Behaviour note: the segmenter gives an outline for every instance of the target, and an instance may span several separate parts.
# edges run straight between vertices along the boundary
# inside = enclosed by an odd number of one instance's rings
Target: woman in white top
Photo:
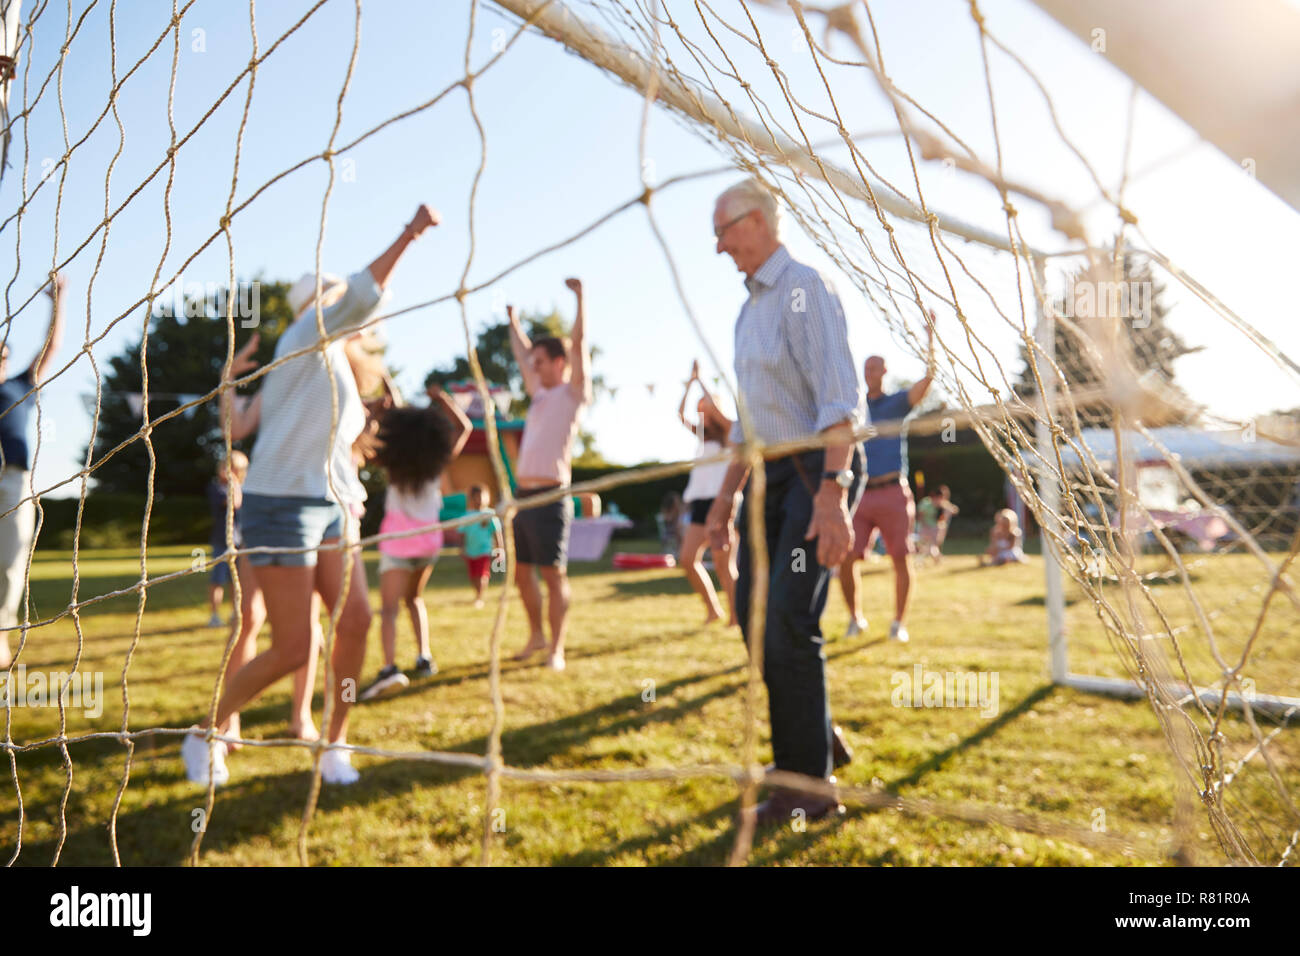
[[[352,445],[350,457],[344,457],[338,448],[331,463],[340,500],[354,516],[367,495],[356,471],[362,460],[372,457],[375,451],[374,433],[379,423],[371,414],[371,406],[389,407],[396,392],[381,358],[367,350],[368,334],[362,331],[347,338],[344,350],[360,395],[365,396],[382,389],[389,402],[366,401],[367,428]],[[241,585],[241,608],[238,633],[226,670],[226,681],[257,656],[256,639],[266,619],[265,602],[247,554],[238,556],[236,574]],[[319,594],[314,595],[311,617],[314,637],[307,664],[294,672],[289,736],[310,742],[320,738],[311,713],[318,654],[325,640],[319,622]],[[220,421],[231,420],[231,441],[242,440],[258,431],[261,420],[262,391],[241,402],[229,390],[221,393]],[[253,358],[261,341],[256,331],[234,356],[230,372],[232,378],[240,377],[257,368],[258,362]],[[300,314],[310,302],[306,297],[314,293],[314,276],[309,290],[291,293],[290,307]],[[224,736],[241,737],[240,713],[236,710],[219,730]],[[322,297],[323,304],[333,304],[342,289]],[[325,536],[332,540],[342,534],[342,524]],[[228,751],[238,750],[241,744],[227,743]]]
[[[363,566],[356,551],[329,546],[345,528],[335,457],[348,454],[365,428],[365,410],[343,350],[343,340],[374,316],[398,261],[413,240],[441,220],[431,208],[422,204],[395,242],[366,268],[352,275],[335,303],[326,306],[324,296],[342,283],[320,276],[321,300],[317,309],[315,288],[277,344],[275,362],[262,387],[260,427],[244,489],[242,528],[250,562],[265,599],[272,646],[243,667],[227,682],[215,716],[217,727],[281,678],[307,663],[311,652],[313,593],[339,614],[333,649],[331,721],[326,731],[330,744],[346,744],[347,719],[363,660],[371,616]],[[223,742],[206,740],[207,720],[183,740],[181,751],[189,780],[204,784],[228,781]],[[347,750],[329,749],[321,758],[321,774],[326,783],[351,784],[359,778]],[[320,350],[322,326],[330,344]],[[337,417],[329,413],[336,400]]]
[[[682,496],[690,511],[690,523],[683,538],[680,561],[689,582],[706,605],[706,624],[722,618],[722,612],[715,588],[701,561],[703,551],[707,543],[706,520],[710,508],[721,487],[730,459],[724,459],[717,462],[697,465],[691,470],[687,486]],[[721,454],[727,448],[732,423],[705,388],[699,376],[699,364],[695,361],[678,412],[680,420],[699,440],[695,458],[703,458]],[[727,549],[713,552],[714,568],[727,596],[730,613],[729,626],[736,626],[734,594],[736,576],[733,541]],[[698,382],[704,393],[697,404],[698,418],[694,423],[686,418],[685,409],[693,385]]]

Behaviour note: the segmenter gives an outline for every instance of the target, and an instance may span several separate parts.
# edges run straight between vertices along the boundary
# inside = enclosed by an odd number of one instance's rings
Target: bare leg
[[[0,634],[0,668],[7,669],[10,665],[12,661],[12,656],[7,632]]]
[[[222,585],[216,584],[210,584],[208,589],[209,593],[209,600],[211,615],[214,619],[219,616],[220,610],[224,597],[224,589]]]
[[[320,622],[320,595],[314,595],[311,618],[312,634],[312,644],[307,664],[293,673],[293,707],[290,723],[290,735],[298,739],[311,741],[319,739],[319,733],[314,723],[312,705],[319,654],[324,645],[324,637]]]
[[[347,560],[351,562],[349,589],[345,594],[342,590],[344,573],[344,557],[340,552],[322,549],[319,553],[315,577],[315,586],[331,615],[339,601],[343,604],[334,641],[332,660],[334,682],[326,691],[333,696],[334,705],[327,736],[331,743],[346,743],[347,720],[364,660],[367,636],[371,619],[365,572],[358,548],[347,552]]]
[[[722,611],[712,581],[700,560],[705,544],[705,529],[702,525],[691,524],[686,531],[679,558],[688,580],[694,590],[704,601],[706,608],[706,624],[721,619]],[[715,565],[720,562],[715,559]]]
[[[309,566],[256,566],[253,572],[264,597],[267,617],[271,627],[271,647],[238,670],[227,683],[216,713],[216,724],[221,727],[228,718],[264,692],[271,684],[307,663],[312,635],[310,616],[313,603],[312,591],[316,569]]]
[[[395,666],[396,660],[396,626],[404,596],[414,575],[410,570],[395,568],[384,571],[381,575],[381,636],[385,668]]]
[[[895,619],[901,622],[903,621],[908,607],[911,583],[911,570],[909,557],[904,555],[892,557],[894,569],[896,600],[896,608]]]
[[[519,563],[515,569],[515,580],[528,617],[530,628],[530,635],[528,643],[515,659],[523,660],[548,647],[542,621],[542,599],[539,586],[536,578],[534,565]]]
[[[430,645],[427,608],[423,598],[423,590],[431,575],[433,565],[427,565],[409,575],[408,587],[403,597],[417,641],[417,652],[419,657],[432,660]]]
[[[850,611],[853,620],[860,629],[863,625],[864,619],[860,605],[859,580],[857,561],[851,554],[840,564],[839,577],[845,602]]]
[[[240,556],[235,572],[241,588],[239,632],[228,663],[224,683],[227,687],[236,673],[256,656],[256,638],[266,620],[266,607],[252,567],[247,558]],[[236,710],[220,729],[223,734],[236,737],[241,735],[240,715]],[[228,744],[229,749],[236,750],[243,746],[238,744]]]
[[[539,568],[547,587],[547,610],[552,636],[550,648],[551,657],[563,661],[567,619],[571,594],[566,570],[555,566],[547,566]]]

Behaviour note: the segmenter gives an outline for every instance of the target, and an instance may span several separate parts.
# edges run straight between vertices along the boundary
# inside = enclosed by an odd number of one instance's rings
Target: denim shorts
[[[315,566],[317,562],[317,549],[323,541],[341,535],[343,515],[339,505],[327,499],[302,497],[268,496],[245,493],[241,510],[241,524],[244,548],[268,547],[306,549],[300,553],[253,553],[248,555],[250,563],[256,566]]]
[[[230,567],[224,558],[226,549],[214,546],[212,550],[212,559],[215,563],[212,566],[210,573],[210,584],[223,587],[231,583]]]

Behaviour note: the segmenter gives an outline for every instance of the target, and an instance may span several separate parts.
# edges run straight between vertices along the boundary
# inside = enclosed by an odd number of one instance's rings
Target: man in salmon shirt
[[[514,306],[507,306],[512,351],[531,401],[516,462],[516,498],[524,499],[571,484],[570,462],[582,412],[592,401],[590,358],[586,340],[582,281],[569,277],[564,284],[577,296],[571,345],[554,336],[531,341],[521,325]],[[573,514],[572,498],[564,494],[559,500],[537,507],[520,509],[514,520],[516,563],[515,581],[529,617],[530,638],[515,660],[526,660],[546,650],[548,667],[559,672],[565,668],[564,644],[570,592],[567,576],[567,550]],[[547,616],[551,630],[551,642],[546,641],[542,612],[542,597],[536,575],[539,570],[547,590]]]
[[[840,566],[840,580],[845,600],[853,616],[845,637],[866,633],[868,623],[862,613],[857,563],[865,556],[877,531],[881,535],[893,565],[895,577],[895,614],[888,633],[890,641],[905,643],[910,639],[904,621],[909,602],[912,580],[911,555],[915,505],[908,481],[907,441],[900,424],[924,398],[932,383],[935,366],[933,333],[935,318],[932,310],[929,315],[926,376],[907,388],[886,394],[882,384],[887,371],[885,359],[878,355],[869,356],[864,365],[867,404],[871,422],[879,426],[888,426],[886,434],[869,439],[864,443],[867,472],[865,489],[854,513],[854,548]]]

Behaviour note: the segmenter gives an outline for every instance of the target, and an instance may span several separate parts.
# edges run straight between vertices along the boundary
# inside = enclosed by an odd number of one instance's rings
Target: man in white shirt
[[[758,182],[750,179],[722,193],[713,212],[718,253],[728,253],[744,276],[749,295],[735,327],[735,363],[740,400],[755,438],[766,445],[823,435],[829,441],[824,449],[774,458],[765,462],[766,494],[763,504],[770,569],[762,657],[768,697],[775,768],[835,782],[830,770],[849,759],[843,748],[837,753],[826,687],[821,619],[832,573],[854,544],[850,515],[860,493],[862,466],[860,446],[852,442],[851,430],[863,421],[863,391],[848,341],[846,319],[835,292],[815,270],[792,259],[779,237],[776,199]],[[797,810],[808,820],[845,812],[836,798],[780,788],[755,810],[759,826],[787,822]],[[725,544],[737,501],[748,475],[749,463],[739,456],[732,462],[707,519],[712,544]],[[749,521],[742,513],[736,594],[737,615],[748,640],[753,583]],[[736,446],[746,438],[738,420],[731,437]]]

